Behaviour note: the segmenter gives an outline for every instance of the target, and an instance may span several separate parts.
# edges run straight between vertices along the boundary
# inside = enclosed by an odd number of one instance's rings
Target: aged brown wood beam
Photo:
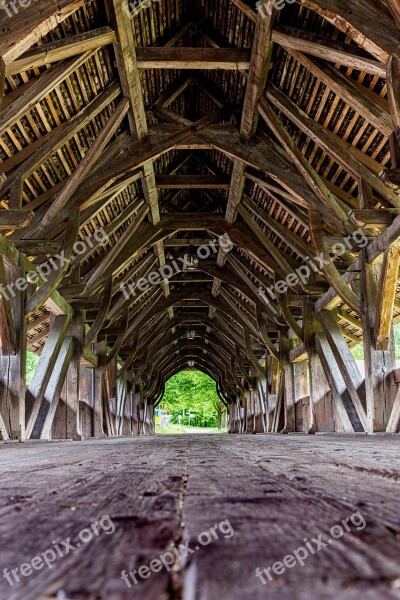
[[[50,378],[55,366],[56,360],[66,336],[71,320],[71,316],[63,315],[55,317],[54,321],[50,329],[46,331],[48,336],[40,357],[31,382],[27,389],[25,398],[26,408],[26,437],[30,437],[42,403]],[[30,345],[31,340],[27,340]]]
[[[68,368],[73,356],[74,350],[74,342],[72,336],[67,336],[62,345],[58,355],[45,392],[43,400],[40,405],[38,413],[32,429],[31,439],[51,439],[51,431],[62,388],[63,387]]]
[[[376,309],[375,332],[375,346],[377,350],[389,350],[389,345],[393,321],[393,312],[399,274],[400,262],[400,249],[398,245],[388,248],[384,254],[378,290],[378,295]]]
[[[271,61],[272,49],[271,37],[272,27],[277,13],[273,8],[272,0],[269,0],[267,8],[268,17],[264,18],[259,12],[257,19],[252,48],[250,66],[242,112],[240,131],[241,137],[247,142],[256,131],[258,120],[257,106],[264,89]],[[230,225],[236,220],[238,207],[242,198],[245,182],[244,174],[245,168],[245,163],[235,156],[231,180],[230,191],[228,197],[225,218]],[[221,267],[226,261],[226,255],[221,248],[217,260]],[[216,294],[218,286],[216,281]]]
[[[5,79],[5,64],[3,59],[0,55],[0,110],[2,109],[4,102]]]
[[[387,79],[388,95],[390,110],[397,136],[397,144],[399,144],[400,130],[400,51],[391,57],[388,66],[388,75]],[[393,167],[397,167],[399,164],[393,164]],[[397,158],[393,163],[398,162]]]
[[[397,24],[400,28],[400,6],[397,0],[386,0],[387,5]]]
[[[325,335],[345,383],[353,404],[364,430],[367,431],[366,399],[365,394],[365,384],[354,358],[345,340],[337,322],[336,315],[330,311],[323,311],[318,314],[321,325]]]
[[[374,75],[382,78],[386,78],[386,68],[384,64],[371,58],[371,56],[356,46],[335,41],[313,33],[304,32],[291,27],[281,27],[274,30],[272,34],[272,40],[277,43],[286,48],[293,49],[331,62],[340,64],[356,70]]]
[[[392,134],[393,126],[388,111],[375,101],[374,97],[366,92],[362,87],[357,85],[334,68],[321,62],[315,61],[296,50],[286,48],[287,51],[301,64],[320,80],[330,89],[358,112],[364,118],[372,124],[384,135],[388,137]]]
[[[21,229],[27,226],[31,221],[33,217],[33,212],[25,210],[13,209],[4,209],[0,208],[0,230],[4,230]]]
[[[213,175],[161,175],[156,177],[156,186],[161,189],[177,189],[175,188],[184,189],[229,189],[230,185],[229,177]]]
[[[115,111],[109,119],[105,127],[88,151],[78,167],[67,181],[63,189],[57,196],[42,221],[42,227],[45,228],[50,224],[61,209],[65,206],[106,146],[118,128],[128,111],[129,105],[127,99],[122,99]]]
[[[6,65],[5,72],[6,77],[19,74],[30,69],[42,67],[105,46],[114,43],[115,39],[115,32],[109,27],[104,27],[96,29],[42,45],[36,47],[31,49],[12,62]]]
[[[17,182],[26,178],[49,158],[52,154],[57,152],[65,143],[69,139],[89,123],[112,102],[119,96],[121,90],[119,83],[114,83],[105,90],[74,117],[53,130],[52,134],[39,139],[34,152],[25,158],[19,156],[24,150],[8,160],[6,166],[0,165],[0,172],[3,167],[6,172],[11,171],[3,188],[2,192],[5,193],[11,189]],[[14,163],[10,163],[13,159]]]
[[[382,2],[378,4],[372,0],[348,0],[344,3],[340,0],[302,0],[303,5],[317,12],[336,27],[354,40],[360,46],[385,64],[398,47],[398,27]]]
[[[209,246],[211,241],[214,241],[210,238],[167,238],[164,242],[164,247],[182,247],[191,246],[196,247],[205,246]],[[217,239],[215,242],[218,245]]]
[[[392,205],[396,206],[400,205],[400,200],[398,196],[384,185],[382,181],[361,162],[357,150],[353,146],[334,134],[330,131],[311,118],[277,88],[271,84],[266,95],[272,104],[281,111],[298,127],[320,146],[331,156],[335,158],[343,168],[350,169],[354,177],[362,178],[368,183],[385,199]]]
[[[31,240],[20,240],[12,241],[18,250],[24,253],[28,256],[38,256],[45,255],[49,254],[53,256],[61,251],[63,243],[62,241],[54,240],[49,241],[45,239],[41,240]]]
[[[333,212],[336,217],[337,222],[342,224],[339,228],[351,232],[355,230],[355,224],[349,219],[348,212],[343,202],[332,193],[330,191],[297,146],[289,133],[285,128],[279,118],[266,101],[261,100],[259,104],[259,110],[262,117],[266,123],[277,136],[283,147],[288,153],[295,163],[297,167],[320,200],[322,204],[326,206]]]
[[[358,209],[351,211],[351,214],[357,223],[364,227],[381,228],[392,224],[397,215],[400,214],[400,208],[394,209],[393,210],[384,208],[378,209],[369,208],[367,209]]]
[[[188,69],[193,70],[197,69],[206,70],[248,70],[250,65],[250,50],[245,49],[229,48],[225,49],[219,48],[192,48],[194,47],[164,48],[148,47],[146,48],[137,48],[136,52],[137,58],[137,63],[139,68],[155,69]]]
[[[85,0],[62,0],[56,3],[49,3],[44,0],[39,0],[33,4],[23,7],[21,4],[19,7],[8,3],[4,3],[0,18],[0,30],[2,34],[0,42],[0,56],[2,56],[6,64],[10,64],[36,43],[37,43],[60,23],[79,8],[85,4]]]
[[[47,95],[57,86],[68,77],[90,58],[95,52],[91,51],[59,63],[50,68],[33,81],[31,85],[19,96],[5,108],[0,113],[0,135],[4,134],[8,128],[12,126],[16,121],[21,119],[28,111]]]

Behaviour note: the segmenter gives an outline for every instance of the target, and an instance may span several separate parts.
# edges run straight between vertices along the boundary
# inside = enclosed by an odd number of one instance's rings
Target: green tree
[[[37,365],[39,358],[39,356],[34,353],[28,351],[27,353],[26,366],[26,380],[28,385],[30,383]]]
[[[394,333],[396,353],[396,359],[399,360],[400,358],[400,323],[396,323],[394,327]],[[363,344],[361,343],[352,348],[352,353],[356,361],[357,360],[364,360],[364,353]]]
[[[169,380],[166,384],[165,394],[159,407],[168,411],[171,415],[171,424],[179,424],[179,416],[182,417],[181,421],[183,425],[189,425],[189,414],[193,414],[196,416],[191,419],[191,425],[198,427],[217,427],[221,421],[221,413],[218,407],[222,407],[222,412],[226,409],[220,401],[216,391],[216,384],[210,377],[199,371],[181,371]]]

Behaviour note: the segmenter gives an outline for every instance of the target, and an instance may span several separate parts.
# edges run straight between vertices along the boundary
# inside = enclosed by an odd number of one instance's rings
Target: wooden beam
[[[375,334],[376,322],[378,318],[377,311],[377,300],[379,296],[379,288],[382,269],[380,261],[376,261],[372,264],[368,264],[365,259],[366,251],[361,266],[361,290],[364,307],[364,314],[362,318],[363,339],[364,349],[368,431],[372,433],[385,431],[392,411],[396,393],[396,387],[393,376],[396,365],[395,356],[395,347],[393,329],[391,328],[387,346],[387,350],[376,350]]]
[[[49,254],[52,256],[62,251],[63,242],[56,240],[49,240],[44,239],[42,240],[19,240],[13,241],[16,248],[20,251],[24,253],[28,256],[40,256]]]
[[[389,137],[393,129],[393,125],[390,116],[370,95],[366,93],[362,87],[358,86],[351,80],[343,75],[336,69],[323,63],[314,61],[298,51],[286,49],[297,61],[308,69],[313,75],[319,79],[330,89],[341,98],[369,122],[375,126],[383,135]]]
[[[389,343],[393,322],[393,312],[396,295],[400,264],[400,246],[392,246],[386,250],[384,254],[381,271],[378,296],[376,310],[375,333],[375,346],[377,350],[383,350],[387,351],[389,348]]]
[[[47,70],[34,80],[30,86],[5,108],[0,112],[0,136],[2,136],[15,122],[19,120],[32,108],[82,65],[90,59],[93,55],[95,51],[91,51],[70,59],[63,61]]]
[[[258,115],[257,106],[265,87],[270,66],[273,46],[271,42],[272,27],[276,17],[277,12],[274,8],[273,0],[269,0],[265,7],[267,14],[265,19],[261,13],[258,13],[252,48],[251,60],[243,106],[241,124],[241,134],[247,141],[255,132],[257,127]]]
[[[394,54],[390,59],[387,67],[388,73],[387,81],[388,91],[388,95],[390,110],[396,132],[398,136],[400,132],[400,54]],[[392,165],[395,167],[399,165]]]
[[[259,102],[259,110],[262,117],[273,132],[277,136],[283,147],[295,163],[297,167],[320,200],[322,204],[326,206],[332,211],[336,218],[337,222],[342,224],[346,231],[354,231],[355,227],[349,220],[344,203],[331,192],[296,145],[295,142],[278,117],[264,99]]]
[[[5,69],[6,69],[4,61],[2,57],[0,55],[0,111],[2,108],[4,100],[5,80]]]
[[[346,385],[329,344],[323,333],[317,333],[315,337],[317,351],[323,367],[327,379],[335,400],[336,407],[340,416],[343,425],[346,432],[363,432],[364,429],[354,406]]]
[[[381,1],[378,5],[370,0],[346,0],[345,4],[342,0],[302,0],[304,6],[319,13],[326,20],[353,39],[353,41],[385,64],[389,61],[389,57],[398,49],[398,28],[385,5]]]
[[[27,330],[27,321],[25,317],[26,289],[18,287],[14,289],[13,297],[10,302],[11,322],[14,346],[13,351],[8,355],[0,349],[0,413],[8,427],[8,437],[14,440],[25,441],[25,404],[26,370]],[[21,279],[25,281],[26,269],[26,260],[24,254],[19,254],[16,265],[5,264],[5,268],[7,281],[14,282]]]
[[[45,66],[90,51],[91,51],[115,42],[115,33],[110,27],[106,26],[59,40],[35,47],[26,52],[13,62],[6,65],[5,73],[6,77],[19,74],[28,70]]]
[[[355,178],[362,178],[368,183],[384,198],[393,206],[400,206],[400,200],[397,194],[388,189],[376,174],[375,174],[361,162],[362,158],[361,153],[350,144],[315,121],[304,112],[275,86],[270,85],[266,93],[267,98],[297,126],[322,148],[332,157],[335,158],[344,169],[350,170]]]
[[[367,431],[367,422],[364,379],[361,375],[354,358],[348,346],[338,325],[335,314],[330,311],[322,311],[319,315],[320,322],[342,376],[355,409],[364,431]]]
[[[123,92],[125,98],[129,99],[131,110],[129,114],[131,132],[133,132],[136,139],[140,140],[147,135],[148,132],[143,100],[142,89],[136,56],[132,24],[128,11],[124,10],[126,5],[123,0],[107,0],[105,4],[109,20],[116,33],[116,42],[114,45],[114,49]]]
[[[58,194],[51,207],[42,220],[42,227],[45,228],[50,224],[58,213],[66,204],[78,187],[85,176],[96,161],[105,147],[120,125],[128,110],[129,106],[128,100],[124,99],[120,103],[95,141],[88,151],[78,167],[68,180],[62,191]]]
[[[280,27],[272,32],[272,40],[285,48],[293,49],[309,55],[314,56],[327,61],[340,64],[359,71],[383,78],[386,78],[386,69],[385,65],[378,61],[371,58],[369,54],[361,49],[357,46],[335,41],[313,33],[306,32],[289,27]]]
[[[2,34],[0,42],[0,56],[2,56],[6,64],[10,64],[31,47],[35,44],[40,43],[41,39],[54,29],[69,16],[84,4],[84,0],[60,0],[59,2],[50,4],[45,0],[37,0],[33,5],[23,7],[10,3],[3,3],[0,19],[0,30]]]
[[[192,70],[196,69],[205,70],[248,70],[250,65],[250,50],[246,49],[230,48],[206,48],[202,47],[196,48],[190,47],[166,48],[148,47],[146,48],[137,48],[136,52],[137,56],[137,63],[139,68],[156,69],[177,69],[181,70],[188,69]]]
[[[386,3],[398,26],[400,27],[400,6],[397,0],[386,0]]]
[[[43,400],[40,406],[38,414],[32,430],[31,439],[43,439],[47,440],[51,439],[51,431],[55,415],[61,392],[73,353],[74,342],[71,336],[67,336],[62,345],[58,355],[45,392]]]
[[[214,175],[161,175],[156,177],[156,186],[161,189],[229,189],[230,185],[229,177]]]
[[[397,214],[400,214],[400,209],[396,209],[393,211],[384,208],[380,209],[367,208],[365,209],[357,209],[350,212],[351,215],[358,224],[363,227],[378,228],[386,227],[392,224]]]
[[[33,217],[33,212],[27,210],[11,209],[4,209],[0,208],[0,230],[4,230],[21,229],[25,228],[31,221]]]
[[[68,328],[71,321],[71,316],[61,315],[63,316],[56,316],[48,333],[47,339],[42,351],[32,379],[26,391],[25,399],[26,405],[26,437],[30,438],[36,420],[43,400],[46,389],[55,366],[56,361],[62,345],[67,334]]]
[[[400,418],[400,386],[398,386],[394,404],[390,416],[386,429],[386,433],[397,433],[399,428]]]

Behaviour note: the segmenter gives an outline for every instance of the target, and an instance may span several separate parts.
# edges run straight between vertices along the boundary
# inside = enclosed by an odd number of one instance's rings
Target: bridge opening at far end
[[[155,410],[155,434],[164,434],[182,435],[190,433],[204,434],[227,433],[227,408],[222,399],[220,399],[215,381],[209,375],[197,370],[193,370],[189,366],[188,370],[183,370],[174,375],[167,381],[164,394]]]

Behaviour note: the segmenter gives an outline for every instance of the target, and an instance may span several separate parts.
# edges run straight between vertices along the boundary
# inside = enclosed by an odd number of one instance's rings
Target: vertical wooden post
[[[309,433],[314,434],[316,430],[315,415],[314,407],[318,402],[320,398],[320,384],[321,364],[316,347],[314,334],[317,327],[320,327],[316,316],[314,303],[310,299],[306,299],[303,308],[303,321],[304,343],[308,356],[310,399],[310,405],[309,422],[310,426]]]
[[[284,374],[284,406],[285,424],[282,433],[294,432],[296,430],[295,423],[295,400],[294,369],[292,364],[289,361],[289,352],[292,347],[292,342],[288,336],[288,330],[280,332],[279,340],[280,365]]]
[[[83,440],[81,424],[80,401],[80,362],[83,349],[84,329],[84,318],[83,311],[79,310],[74,313],[70,326],[69,331],[73,341],[73,354],[68,369],[65,382],[65,398],[67,414],[66,430],[66,438],[79,441]]]
[[[361,273],[362,294],[364,306],[364,313],[362,317],[365,366],[365,385],[367,409],[367,425],[369,433],[378,432],[384,432],[388,423],[396,395],[396,387],[393,376],[393,372],[396,366],[394,336],[392,326],[388,342],[388,351],[376,349],[375,338],[376,309],[382,265],[381,261],[377,261],[372,264],[367,263],[365,253]]]
[[[132,436],[139,436],[139,420],[140,412],[139,414],[141,397],[140,394],[140,387],[137,383],[134,387],[133,395],[132,410]]]
[[[103,414],[104,414],[103,403],[103,388],[104,390],[103,382],[105,369],[107,346],[106,338],[97,342],[94,349],[98,357],[98,365],[95,369],[94,384],[94,395],[93,418],[93,436],[99,438],[106,437],[104,429]]]
[[[25,314],[26,290],[22,289],[25,285],[19,285],[19,290],[15,284],[19,279],[24,280],[26,271],[25,264],[25,255],[20,254],[18,267],[5,264],[5,271],[8,283],[14,283],[13,291],[10,297],[11,318],[13,330],[14,347],[11,354],[6,354],[2,350],[0,360],[0,414],[3,418],[4,423],[8,430],[3,436],[15,440],[24,441],[26,437],[25,430],[25,402],[26,380],[27,322]]]

